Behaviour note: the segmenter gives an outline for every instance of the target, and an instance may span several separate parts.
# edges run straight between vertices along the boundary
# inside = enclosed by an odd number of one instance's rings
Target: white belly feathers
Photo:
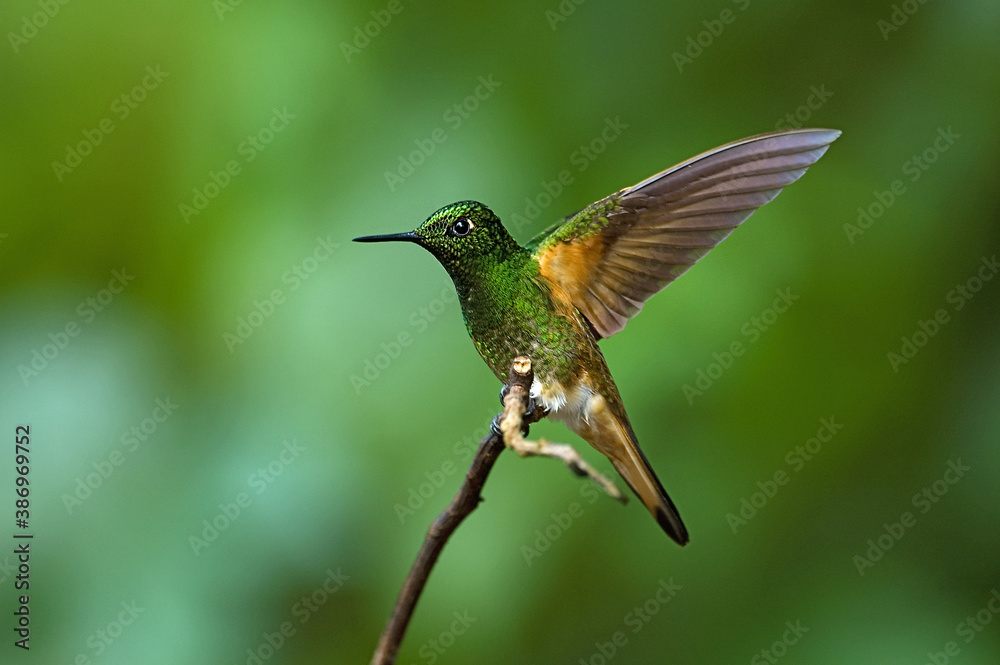
[[[551,381],[544,386],[536,376],[532,384],[530,393],[537,403],[548,410],[550,418],[563,422],[573,430],[577,432],[580,424],[589,423],[589,416],[593,405],[593,398],[604,400],[592,390],[584,381],[580,381],[568,391],[559,381]]]

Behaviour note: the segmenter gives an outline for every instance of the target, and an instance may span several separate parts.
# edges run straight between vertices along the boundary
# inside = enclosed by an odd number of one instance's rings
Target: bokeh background
[[[1000,586],[1000,377],[1000,279],[978,282],[998,252],[1000,6],[986,0],[946,2],[491,3],[363,2],[8,2],[0,6],[0,188],[0,427],[5,445],[0,467],[0,661],[14,663],[366,663],[427,526],[450,499],[497,402],[498,383],[473,351],[442,267],[415,246],[355,246],[354,235],[410,230],[440,205],[469,197],[487,202],[524,240],[564,214],[718,144],[795,123],[842,129],[843,135],[818,164],[603,346],[644,449],[681,510],[693,539],[683,550],[668,540],[640,506],[597,497],[555,462],[502,456],[486,486],[486,501],[459,530],[433,573],[400,655],[399,663],[858,663],[1000,663],[1000,620],[987,603]],[[14,428],[32,427],[31,651],[13,648]],[[610,465],[560,426],[542,422],[532,433],[575,443],[603,470]],[[798,455],[826,418],[842,426],[808,461]],[[798,297],[786,313],[768,314],[779,289]],[[891,363],[906,337],[922,344],[906,363]],[[684,394],[702,371],[716,376],[701,395]],[[745,347],[727,367],[711,367],[736,341]],[[916,333],[940,310],[946,319],[929,338]],[[761,505],[743,524],[734,521],[744,499]],[[544,193],[564,170],[571,181],[547,200]],[[599,138],[608,121],[621,128],[608,144]],[[945,476],[951,462],[970,470]]]

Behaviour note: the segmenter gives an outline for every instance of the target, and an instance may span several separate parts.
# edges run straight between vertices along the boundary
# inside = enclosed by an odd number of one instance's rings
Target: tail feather
[[[645,456],[631,436],[626,445],[619,447],[624,454],[611,459],[615,468],[652,514],[660,526],[674,541],[683,546],[689,542],[689,536],[676,508],[649,464]]]
[[[574,398],[563,408],[550,409],[549,416],[565,423],[591,445],[607,457],[653,516],[664,531],[680,545],[687,545],[688,534],[673,502],[667,494],[639,446],[618,393],[608,374],[607,381],[609,400],[600,392],[582,384],[582,389],[571,393]],[[541,394],[543,404],[547,396]]]

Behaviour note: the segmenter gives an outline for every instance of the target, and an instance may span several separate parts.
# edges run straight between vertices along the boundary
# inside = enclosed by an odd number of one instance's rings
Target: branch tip
[[[483,500],[481,493],[487,478],[500,453],[508,446],[521,456],[545,456],[561,459],[574,474],[591,478],[611,496],[624,503],[625,497],[611,481],[588,465],[572,447],[566,444],[553,444],[543,439],[537,442],[525,440],[522,429],[546,416],[548,411],[540,406],[529,410],[530,390],[534,377],[531,359],[527,356],[518,356],[512,362],[503,399],[504,410],[491,425],[491,431],[481,442],[460,489],[449,505],[429,526],[424,542],[404,583],[372,659],[372,665],[392,665],[395,661],[406,629],[432,569],[447,541],[460,524]]]

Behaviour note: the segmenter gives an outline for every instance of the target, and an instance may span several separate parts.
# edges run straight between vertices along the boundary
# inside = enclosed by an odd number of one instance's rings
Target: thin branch
[[[483,438],[459,492],[448,506],[431,525],[415,561],[404,583],[371,661],[371,665],[392,665],[395,661],[407,627],[430,573],[447,541],[460,524],[479,504],[483,487],[494,464],[505,447],[513,448],[520,456],[546,456],[561,459],[576,475],[593,478],[608,494],[625,503],[625,497],[612,482],[588,465],[570,445],[554,444],[543,439],[537,442],[525,440],[529,425],[548,415],[544,409],[536,409],[526,414],[530,401],[530,389],[534,376],[530,358],[520,355],[512,363],[504,396],[504,410],[494,421],[490,434]]]
[[[399,594],[396,604],[384,630],[371,661],[371,665],[391,665],[395,662],[402,639],[430,573],[448,539],[464,519],[475,509],[482,498],[481,491],[491,470],[499,455],[505,449],[503,438],[496,428],[491,428],[491,433],[482,439],[477,452],[458,493],[447,508],[436,519],[429,528],[423,544]],[[508,378],[508,397],[505,401],[504,416],[515,408],[515,403],[523,400],[519,411],[522,415],[527,405],[528,391],[533,380],[530,360],[520,356],[513,365]],[[519,400],[509,399],[509,395],[516,390]]]
[[[610,496],[623,503],[627,503],[627,498],[612,481],[588,464],[573,447],[567,444],[556,444],[543,439],[536,441],[527,440],[522,433],[521,424],[527,402],[526,395],[512,387],[507,393],[504,402],[505,409],[500,426],[506,446],[514,450],[520,457],[543,456],[561,460],[575,474],[582,477],[588,477],[600,486]],[[522,356],[514,360],[514,368],[518,368],[518,362],[523,359],[530,366],[530,360]]]

